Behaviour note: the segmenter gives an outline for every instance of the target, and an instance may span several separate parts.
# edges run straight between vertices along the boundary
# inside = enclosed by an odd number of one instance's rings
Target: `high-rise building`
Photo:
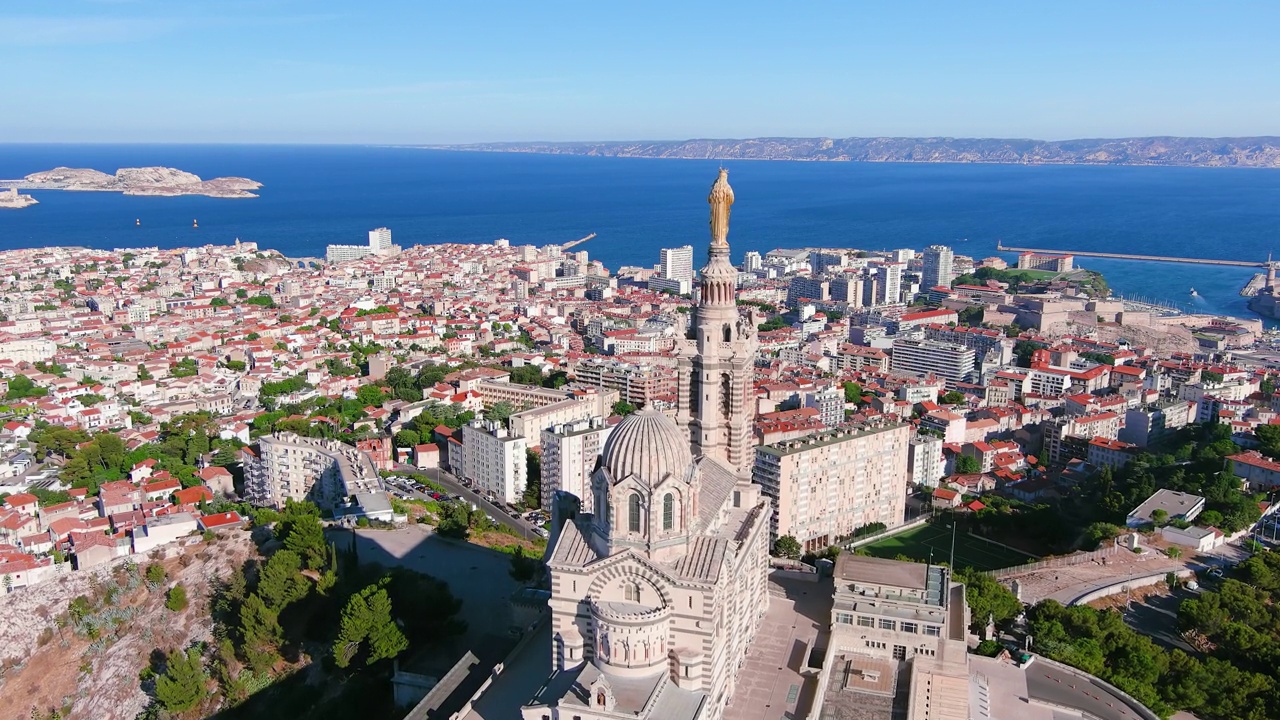
[[[905,267],[904,263],[887,262],[880,264],[876,267],[877,274],[881,279],[881,285],[878,289],[877,304],[895,304],[901,302],[901,279]]]
[[[878,428],[832,430],[801,438],[755,448],[753,479],[774,502],[770,537],[793,536],[808,550],[819,550],[835,544],[861,526],[878,522],[891,526],[902,524],[907,490],[908,445],[911,435],[910,425],[897,424]]]
[[[909,337],[897,337],[893,343],[890,367],[893,373],[921,376],[933,375],[945,379],[948,388],[954,388],[957,383],[970,381],[975,376],[976,354],[974,349],[952,343]]]
[[[374,253],[389,251],[392,246],[391,232],[387,227],[382,227],[369,231],[369,247]]]
[[[950,247],[939,245],[932,245],[925,249],[922,258],[922,292],[926,292],[933,287],[942,286],[949,287],[954,278],[953,271],[954,254]]]
[[[590,478],[612,428],[603,418],[597,417],[549,427],[541,432],[540,457],[542,508],[550,508],[557,492],[565,492],[580,498],[590,498]]]
[[[676,248],[665,248],[660,250],[660,261],[658,277],[651,278],[648,282],[649,289],[657,291],[668,291],[686,295],[691,292],[694,275],[693,264],[693,251],[692,246],[687,245]]]
[[[743,270],[747,272],[754,272],[763,268],[763,259],[759,252],[753,251],[747,251],[744,256]]]
[[[388,228],[383,227],[368,232],[369,240],[367,245],[329,245],[326,249],[326,262],[341,262],[360,259],[372,255],[386,255],[398,253],[400,248],[391,242],[391,232]]]
[[[686,340],[681,353],[681,426],[660,412],[649,408],[628,416],[612,430],[582,498],[563,493],[556,496],[546,562],[550,575],[551,676],[512,717],[539,719],[722,720],[750,644],[768,607],[768,524],[770,503],[735,462],[744,449],[735,433],[744,426],[749,443],[753,414],[746,402],[755,353],[754,325],[738,322],[734,282],[738,270],[728,263],[727,224],[732,195],[723,169],[712,190],[712,260],[703,271],[695,339]],[[692,395],[688,390],[693,376],[699,380]]]
[[[665,248],[660,250],[660,274],[662,278],[670,280],[686,280],[691,282],[694,278],[693,257],[693,248],[689,245],[676,248]]]
[[[476,420],[462,428],[462,448],[463,452],[462,475],[473,482],[478,492],[500,503],[514,504],[520,500],[525,490],[527,479],[527,442],[524,437],[511,435],[502,424]]]

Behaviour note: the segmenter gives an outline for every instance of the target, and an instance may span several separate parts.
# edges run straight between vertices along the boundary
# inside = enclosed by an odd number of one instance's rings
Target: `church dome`
[[[643,410],[626,417],[610,434],[602,454],[602,463],[617,481],[634,474],[651,484],[655,484],[670,474],[681,475],[693,464],[688,440],[672,419],[657,411]]]

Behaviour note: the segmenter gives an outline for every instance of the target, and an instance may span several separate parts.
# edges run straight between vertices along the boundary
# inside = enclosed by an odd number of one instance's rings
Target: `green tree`
[[[485,411],[484,415],[486,419],[505,424],[513,413],[515,412],[515,408],[509,403],[505,402],[497,402]]]
[[[306,596],[308,589],[307,580],[300,574],[302,562],[298,554],[288,549],[276,551],[263,567],[260,578],[257,593],[270,609],[277,612],[293,602]]]
[[[624,400],[620,400],[612,405],[612,414],[624,417],[633,413],[636,412],[635,406]]]
[[[364,664],[371,665],[380,660],[392,658],[407,649],[408,642],[392,616],[392,605],[386,589],[389,579],[385,578],[378,583],[367,587],[350,598],[342,612],[339,633],[332,650],[336,666],[346,668],[360,651],[362,645],[367,641],[369,651]]]
[[[421,443],[421,437],[415,430],[405,429],[396,433],[394,437],[394,442],[397,447],[404,448],[412,448]]]
[[[47,394],[47,390],[41,387],[37,387],[31,379],[23,375],[17,375],[8,380],[8,389],[5,396],[6,400],[14,400],[38,397],[42,397]]]
[[[997,623],[1004,623],[1016,617],[1022,610],[1022,604],[1010,590],[987,574],[965,567],[956,572],[956,579],[965,584],[966,598],[971,610],[971,631],[982,632],[990,618]]]
[[[958,391],[950,391],[942,396],[939,401],[943,404],[948,404],[952,405],[961,404],[966,401],[965,395]]]
[[[174,652],[169,655],[165,673],[156,679],[156,697],[166,710],[172,713],[182,713],[197,707],[207,696],[209,678],[204,669],[200,655],[194,648],[183,652]]]
[[[778,537],[774,544],[774,554],[779,557],[794,559],[799,558],[803,550],[802,546],[794,536],[788,535]]]
[[[847,381],[843,385],[844,397],[846,403],[861,404],[863,399],[863,389],[857,382]]]
[[[522,584],[526,584],[536,579],[540,573],[542,564],[537,558],[526,555],[523,546],[516,546],[515,550],[511,557],[511,566],[509,572],[512,578]]]
[[[955,472],[958,474],[972,474],[981,472],[981,463],[977,458],[967,455],[960,454],[956,457],[955,466]]]

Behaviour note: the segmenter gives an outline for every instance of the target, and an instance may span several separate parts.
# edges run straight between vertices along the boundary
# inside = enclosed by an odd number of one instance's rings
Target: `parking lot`
[[[469,483],[443,470],[421,470],[407,466],[400,466],[398,475],[387,481],[389,491],[401,498],[409,497],[422,500],[443,499],[432,497],[431,492],[421,481],[428,480],[445,489],[447,493],[445,499],[460,500],[469,503],[473,509],[483,510],[492,520],[516,530],[524,537],[531,540],[536,536],[546,538],[548,533],[542,526],[549,520],[549,514],[538,511],[529,511],[522,514],[509,506],[490,500],[471,488]],[[538,519],[531,520],[531,516]]]

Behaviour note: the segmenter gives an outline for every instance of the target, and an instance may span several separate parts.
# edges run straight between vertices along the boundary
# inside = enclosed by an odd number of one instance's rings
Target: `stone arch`
[[[629,563],[616,563],[604,568],[593,577],[587,589],[587,596],[594,598],[600,597],[604,588],[619,579],[642,581],[651,587],[658,602],[653,605],[659,607],[673,606],[674,600],[670,588],[670,580],[654,569],[646,564],[633,562]],[[642,584],[642,600],[645,589]]]

